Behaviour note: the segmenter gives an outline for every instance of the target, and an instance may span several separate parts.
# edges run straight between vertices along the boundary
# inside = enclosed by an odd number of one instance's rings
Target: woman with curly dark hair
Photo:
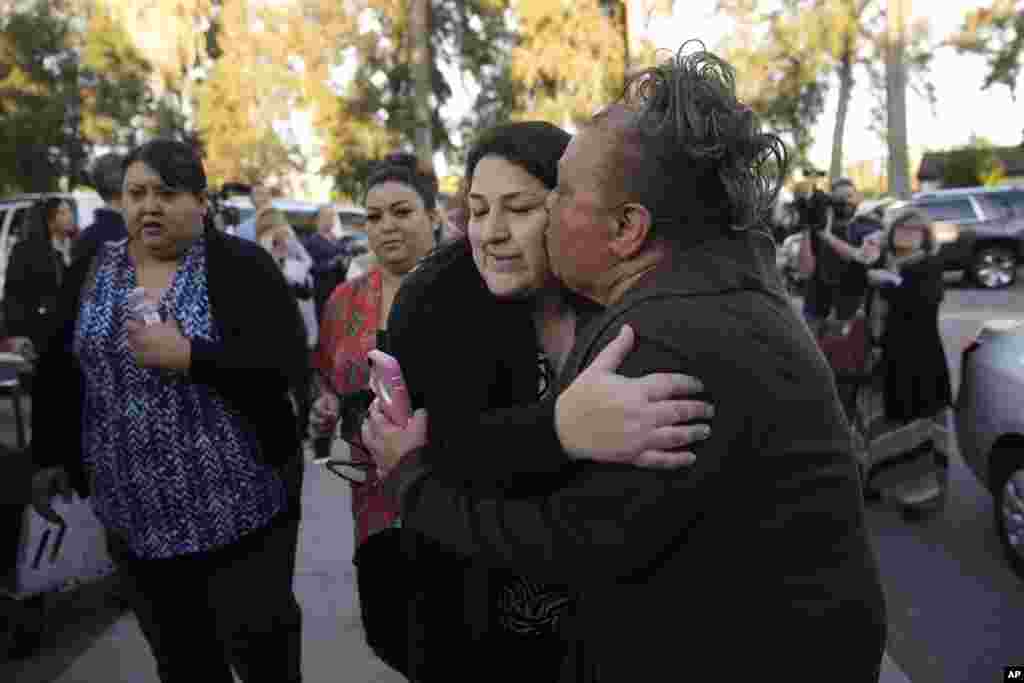
[[[786,153],[778,138],[761,132],[755,115],[736,99],[733,69],[715,55],[685,46],[678,54],[638,76],[621,101],[603,111],[573,139],[559,163],[558,186],[548,199],[547,248],[553,270],[568,287],[607,309],[578,333],[555,389],[554,434],[588,418],[578,407],[579,381],[608,366],[604,351],[635,335],[635,346],[619,369],[627,377],[670,371],[699,377],[716,410],[711,438],[690,446],[697,458],[692,467],[658,470],[578,460],[561,477],[546,481],[526,495],[452,482],[413,448],[433,428],[434,416],[419,411],[405,428],[396,427],[374,405],[362,431],[401,506],[403,525],[480,564],[509,569],[537,581],[568,585],[576,600],[561,629],[571,646],[559,681],[617,682],[715,678],[704,672],[753,668],[792,682],[820,681],[822,675],[849,682],[878,680],[886,635],[884,596],[865,524],[859,477],[850,434],[828,365],[778,280],[772,239],[755,229],[771,206],[786,171]],[[542,428],[523,426],[502,445],[531,454],[558,447]],[[560,441],[566,453],[578,453],[607,437],[599,427],[577,439]]]

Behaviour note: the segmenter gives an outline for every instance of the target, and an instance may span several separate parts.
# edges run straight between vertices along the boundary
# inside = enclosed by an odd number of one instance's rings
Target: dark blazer
[[[749,667],[795,682],[819,681],[825,669],[831,679],[860,683],[878,679],[886,638],[884,595],[865,523],[860,482],[850,434],[829,367],[809,331],[780,287],[771,241],[757,234],[722,237],[674,256],[649,274],[578,337],[559,384],[564,389],[627,322],[637,332],[637,343],[618,371],[632,378],[663,370],[699,376],[716,411],[710,439],[692,448],[698,458],[692,467],[669,471],[578,461],[560,485],[526,498],[454,484],[435,474],[429,466],[403,491],[403,525],[480,562],[517,571],[536,580],[573,585],[577,594],[576,612],[564,631],[575,645],[559,681],[620,682],[709,678],[706,671],[733,672]],[[515,443],[523,453],[550,442],[550,425],[539,425],[519,433]],[[482,439],[480,457],[487,458],[494,441]]]
[[[31,339],[37,351],[41,352],[56,323],[56,309],[61,280],[66,270],[62,256],[53,247],[49,238],[33,236],[16,244],[11,250],[5,279],[3,308],[7,334]]]
[[[268,253],[257,244],[206,229],[209,296],[213,316],[222,340],[218,343],[192,339],[190,378],[213,387],[236,409],[259,438],[264,460],[283,468],[301,457],[300,434],[304,433],[309,391],[309,361],[305,329],[296,302],[283,276]],[[37,466],[63,466],[69,471],[75,489],[84,497],[90,492],[84,472],[81,436],[84,399],[84,376],[72,351],[74,328],[80,306],[80,294],[100,244],[73,264],[65,279],[58,311],[60,327],[38,364],[33,396],[31,449]],[[297,417],[292,400],[303,406]]]

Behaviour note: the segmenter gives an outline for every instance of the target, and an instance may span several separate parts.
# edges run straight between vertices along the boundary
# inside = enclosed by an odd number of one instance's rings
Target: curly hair
[[[701,41],[688,41],[669,59],[630,78],[618,103],[594,115],[595,125],[613,117],[613,109],[625,110],[625,123],[620,128],[618,156],[607,170],[629,194],[645,205],[652,214],[655,225],[674,228],[678,234],[664,236],[685,239],[693,238],[677,232],[681,229],[700,234],[710,228],[744,229],[761,224],[770,213],[785,178],[789,161],[784,143],[777,136],[763,132],[753,110],[736,99],[735,69],[719,57],[707,51]],[[691,45],[700,46],[697,51],[687,52]]]

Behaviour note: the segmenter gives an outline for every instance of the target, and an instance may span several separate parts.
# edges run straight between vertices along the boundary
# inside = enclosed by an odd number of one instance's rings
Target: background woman
[[[48,338],[54,329],[58,293],[69,263],[70,239],[75,229],[75,220],[70,203],[58,197],[49,197],[38,201],[32,206],[27,238],[13,246],[10,254],[4,287],[4,317],[8,336],[26,338],[30,341],[33,351],[30,355],[41,353]]]
[[[311,273],[312,260],[302,246],[283,212],[273,208],[265,208],[258,213],[256,221],[256,230],[257,242],[269,252],[283,273],[295,296],[306,327],[307,341],[310,348],[316,348],[318,331],[313,295],[313,285]]]
[[[930,220],[921,212],[910,207],[896,210],[888,219],[886,245],[881,265],[884,270],[870,271],[871,280],[882,285],[880,292],[887,305],[882,341],[886,369],[885,378],[885,413],[887,419],[897,422],[907,422],[917,419],[937,416],[952,405],[951,379],[939,328],[939,308],[944,297],[943,264],[937,256],[938,246],[934,242]]]
[[[300,681],[301,615],[292,588],[299,521],[302,459],[292,400],[308,394],[308,354],[302,322],[287,284],[271,258],[257,245],[220,233],[208,223],[205,170],[191,148],[179,142],[155,140],[136,149],[125,161],[124,208],[129,238],[99,245],[76,262],[65,278],[59,309],[60,329],[40,361],[33,400],[33,455],[40,469],[33,483],[34,506],[45,518],[60,522],[49,501],[55,493],[90,495],[92,506],[107,532],[110,551],[132,589],[132,605],[156,660],[161,681],[232,681],[232,667],[244,682]],[[161,322],[147,325],[132,317],[127,294],[139,285],[157,301]]]
[[[387,321],[395,295],[402,280],[435,245],[433,230],[436,221],[437,181],[431,172],[419,166],[412,155],[392,154],[383,160],[368,179],[366,200],[367,220],[365,227],[376,263],[367,273],[346,282],[335,290],[326,304],[320,331],[320,344],[314,364],[320,372],[312,421],[318,457],[328,457],[333,433],[340,418],[342,435],[353,445],[353,457],[359,458],[358,425],[370,402],[368,352],[375,348],[387,351]],[[380,506],[383,497],[373,497],[373,478],[353,488],[353,504],[360,526],[357,530],[357,545],[371,533],[391,523],[393,510]]]

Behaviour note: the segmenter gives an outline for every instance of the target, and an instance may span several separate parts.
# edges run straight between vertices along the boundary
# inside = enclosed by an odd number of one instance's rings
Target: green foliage
[[[7,191],[54,191],[66,165],[62,152],[66,150],[70,141],[64,126],[66,117],[61,96],[66,86],[67,76],[59,61],[67,55],[68,26],[65,22],[45,11],[41,2],[25,11],[12,13],[3,23],[0,33],[0,113],[0,187]]]
[[[147,111],[152,105],[152,94],[149,83],[153,67],[139,52],[125,29],[103,5],[96,3],[89,18],[82,48],[80,81],[83,114],[82,133],[91,143],[112,146],[127,146],[134,141],[138,115]]]
[[[942,187],[947,188],[970,187],[987,184],[997,184],[1001,176],[1005,178],[1005,173],[1000,160],[991,146],[983,141],[976,141],[971,144],[950,150],[946,154],[943,170]]]
[[[49,191],[57,189],[62,178],[72,187],[83,181],[85,164],[95,146],[128,144],[133,140],[138,115],[150,107],[151,95],[148,84],[151,67],[134,46],[128,34],[102,4],[82,1],[74,6],[42,2],[26,3],[8,15],[0,25],[0,123],[0,189],[7,191]]]
[[[737,22],[737,30],[730,38],[724,55],[738,67],[741,95],[762,117],[766,124],[788,140],[796,165],[805,165],[807,152],[814,142],[812,131],[824,109],[824,100],[834,74],[840,89],[840,99],[856,95],[856,78],[866,73],[869,94],[874,100],[872,129],[884,137],[887,127],[885,101],[886,96],[883,47],[886,33],[884,3],[880,0],[784,0],[777,2],[762,0],[719,0],[719,8]],[[905,61],[907,65],[909,86],[934,107],[935,99],[929,71],[934,48],[925,21],[911,26]],[[841,121],[835,131],[840,147],[846,124]],[[843,74],[846,63],[852,68]]]
[[[994,85],[1006,86],[1014,97],[1021,68],[1021,53],[1024,48],[1024,13],[1013,0],[992,0],[990,5],[976,9],[968,13],[959,33],[954,36],[951,41],[961,53],[981,55],[986,58],[989,70],[982,88],[987,89]]]
[[[789,2],[780,10],[768,13],[759,9],[756,0],[721,0],[719,8],[737,20],[736,33],[722,52],[727,60],[737,68],[739,97],[756,112],[767,129],[777,134],[787,142],[791,157],[791,168],[809,167],[807,155],[814,142],[813,129],[824,109],[825,98],[829,90],[829,73],[833,67],[828,46],[823,42],[824,34],[813,15],[800,12],[797,3]]]

